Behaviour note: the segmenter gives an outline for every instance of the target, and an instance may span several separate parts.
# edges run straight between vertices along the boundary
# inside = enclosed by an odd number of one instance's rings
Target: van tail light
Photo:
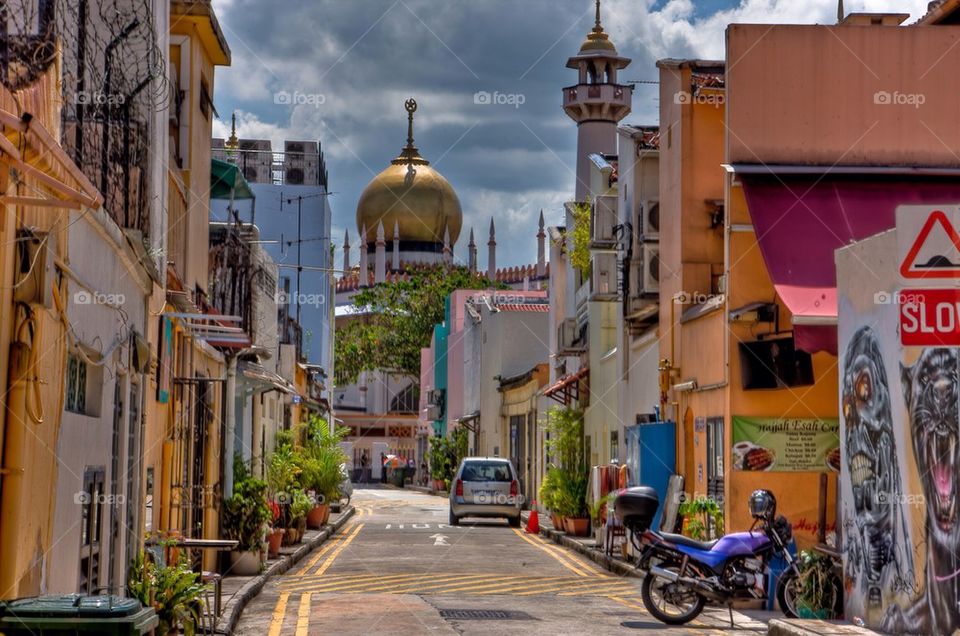
[[[517,480],[513,480],[511,483],[510,490],[510,496],[517,496],[519,491],[519,485]]]
[[[463,482],[461,479],[457,479],[455,487],[455,495],[459,497],[463,497]]]

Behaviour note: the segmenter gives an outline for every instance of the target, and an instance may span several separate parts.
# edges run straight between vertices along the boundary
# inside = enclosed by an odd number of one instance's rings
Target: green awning
[[[254,199],[255,196],[238,166],[231,163],[216,159],[211,159],[211,184],[210,199]]]

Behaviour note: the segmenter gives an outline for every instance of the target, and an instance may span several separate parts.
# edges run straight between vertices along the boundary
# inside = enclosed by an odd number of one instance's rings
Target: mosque
[[[366,186],[357,203],[356,224],[360,245],[359,265],[352,266],[350,256],[350,231],[345,232],[343,247],[343,274],[336,284],[336,322],[338,330],[349,321],[363,319],[352,307],[352,298],[362,287],[406,279],[414,268],[426,266],[453,267],[455,246],[463,228],[463,212],[455,188],[420,153],[414,142],[414,118],[418,105],[413,98],[404,102],[407,115],[407,140],[399,155]],[[361,467],[361,457],[366,456],[376,479],[380,475],[378,462],[369,460],[391,453],[410,458],[419,465],[424,444],[417,444],[418,431],[419,384],[407,376],[383,370],[362,373],[356,384],[335,388],[333,408],[338,423],[351,429],[350,443],[354,469]],[[497,269],[495,220],[490,218],[487,267],[483,273],[487,278],[514,289],[546,289],[548,283],[543,212],[539,219],[537,263]],[[478,274],[476,242],[472,228],[469,235],[467,267]]]

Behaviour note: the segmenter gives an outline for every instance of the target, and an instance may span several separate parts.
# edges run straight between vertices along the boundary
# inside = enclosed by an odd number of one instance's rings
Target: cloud
[[[286,0],[281,6],[256,0],[214,0],[218,16],[233,53],[232,67],[216,69],[215,102],[225,121],[215,123],[215,136],[229,135],[229,112],[237,111],[240,137],[270,139],[277,148],[285,138],[321,140],[330,175],[336,244],[347,227],[355,237],[355,204],[364,186],[401,150],[407,133],[403,100],[414,95],[419,103],[415,127],[416,144],[457,189],[465,212],[465,229],[455,251],[464,260],[469,226],[477,228],[481,262],[485,262],[486,229],[492,215],[498,220],[498,262],[503,266],[534,262],[536,225],[541,206],[550,222],[559,222],[563,201],[573,196],[576,128],[561,110],[561,89],[576,82],[576,74],[565,66],[594,22],[592,0],[484,0],[480,3],[434,0]],[[634,61],[621,75],[623,80],[656,80],[655,60],[662,57],[723,57],[724,31],[729,22],[835,22],[836,0],[665,0],[603,0],[603,22],[621,53]],[[925,11],[926,0],[846,0],[847,11],[910,11],[914,20]],[[656,86],[637,84],[630,123],[656,123],[658,115]],[[307,96],[278,103],[279,93]],[[476,96],[490,94],[490,104]]]

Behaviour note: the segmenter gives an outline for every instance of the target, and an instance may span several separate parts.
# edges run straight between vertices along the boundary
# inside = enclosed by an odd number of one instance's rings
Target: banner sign
[[[732,466],[736,470],[790,472],[795,471],[811,471],[816,472],[839,471],[840,463],[839,418],[773,418],[732,416]]]

